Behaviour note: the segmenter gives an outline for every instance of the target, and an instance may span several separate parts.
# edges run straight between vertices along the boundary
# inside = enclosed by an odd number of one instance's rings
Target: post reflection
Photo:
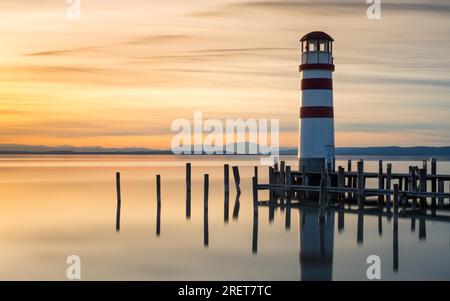
[[[252,241],[252,253],[256,255],[258,251],[258,208],[254,209],[253,220],[253,224]]]
[[[333,254],[334,242],[334,211],[327,209],[325,221],[319,223],[319,211],[313,208],[309,209],[300,209],[301,217],[299,219],[300,251],[300,260],[301,280],[308,281],[332,281]]]
[[[161,233],[161,203],[158,203],[157,206],[157,211],[156,228],[156,235],[159,237]]]
[[[239,191],[236,195],[236,197],[233,212],[233,218],[234,220],[238,220],[239,216],[240,206],[240,197],[241,193]]]

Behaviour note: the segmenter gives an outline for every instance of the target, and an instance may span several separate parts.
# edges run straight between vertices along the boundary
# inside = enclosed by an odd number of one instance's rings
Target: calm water
[[[381,234],[378,216],[365,216],[359,221],[364,230],[358,234],[358,215],[346,214],[344,231],[338,231],[337,213],[328,212],[326,225],[319,227],[315,210],[292,209],[290,229],[286,229],[285,210],[276,209],[273,222],[269,222],[269,210],[266,206],[259,209],[258,224],[254,223],[252,201],[251,178],[256,161],[236,158],[177,158],[173,156],[5,156],[0,159],[0,280],[66,280],[66,257],[73,254],[82,257],[82,280],[299,280],[317,277],[336,280],[366,280],[366,258],[373,254],[381,257],[382,280],[450,280],[450,223],[404,219],[399,219],[398,250],[398,271],[394,271],[394,239],[391,222],[381,218]],[[236,205],[234,185],[231,190],[228,222],[225,213],[223,183],[223,166],[224,162],[240,166],[242,194]],[[185,161],[192,161],[192,211],[190,220],[186,220],[185,195]],[[122,225],[120,234],[115,232],[116,197],[115,171],[122,173]],[[203,210],[203,176],[206,172],[210,175],[209,213],[205,232]],[[158,172],[162,177],[162,206],[160,214],[160,236],[157,235],[157,215],[155,177]],[[421,165],[421,161],[392,161],[394,171],[406,171],[409,164]],[[450,162],[438,162],[438,172],[450,174]],[[376,160],[366,162],[366,170],[378,170]],[[260,173],[260,182],[267,182],[267,172],[265,167]],[[288,157],[288,163],[295,166],[296,157]],[[260,192],[259,199],[267,199],[267,192]],[[208,237],[208,246],[205,246],[205,233]],[[346,166],[346,161],[337,163]]]

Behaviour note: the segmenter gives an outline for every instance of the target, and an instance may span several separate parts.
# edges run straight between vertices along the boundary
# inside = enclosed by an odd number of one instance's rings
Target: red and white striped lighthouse
[[[301,40],[302,48],[300,71],[302,73],[301,88],[302,92],[300,114],[300,137],[299,158],[300,170],[304,170],[307,172],[320,172],[326,164],[328,170],[334,170],[335,147],[334,128],[333,96],[332,73],[335,69],[332,52],[333,48],[333,37],[323,32],[317,31],[306,34]]]

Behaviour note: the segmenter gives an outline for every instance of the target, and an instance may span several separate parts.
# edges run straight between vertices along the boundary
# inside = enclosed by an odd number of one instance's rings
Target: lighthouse
[[[333,58],[333,43],[334,39],[329,35],[320,31],[316,31],[307,34],[300,39],[301,45],[301,60],[300,71],[302,75],[301,84],[300,131],[299,166],[301,171],[310,172],[321,172],[325,165],[329,171],[333,171],[335,163],[334,113],[333,106],[333,93],[332,74],[335,69]]]

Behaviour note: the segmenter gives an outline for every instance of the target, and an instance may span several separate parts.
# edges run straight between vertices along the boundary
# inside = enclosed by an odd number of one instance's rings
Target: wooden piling
[[[254,168],[254,177],[256,178],[256,182],[258,182],[258,168],[256,165]]]
[[[186,191],[189,196],[191,193],[191,163],[186,163]]]
[[[224,186],[225,194],[228,194],[230,190],[229,189],[229,164],[225,164],[224,167]]]
[[[258,187],[257,177],[253,177],[252,179],[253,195],[253,202],[254,210],[258,210]]]
[[[434,158],[432,159],[431,160],[431,175],[435,176],[437,173],[437,162],[435,158]],[[437,190],[437,183],[435,178],[434,177],[431,181],[431,189],[434,194]],[[436,197],[433,197],[431,198],[432,208],[434,208],[436,207]]]
[[[240,183],[240,179],[239,170],[238,166],[233,166],[233,174],[235,182],[236,191],[239,193],[241,193]]]
[[[344,188],[345,184],[345,176],[344,172],[345,172],[343,167],[341,166],[339,166],[338,169],[338,187],[340,188]],[[345,193],[339,193],[338,196],[338,200],[340,205],[343,206],[343,202],[345,197]]]
[[[157,194],[157,204],[159,205],[161,202],[161,177],[162,176],[158,175],[156,177]]]
[[[444,193],[444,180],[440,179],[439,178],[438,185],[438,193]],[[444,204],[444,198],[440,196],[438,198],[438,204],[439,208],[443,208]]]
[[[352,188],[353,187],[352,180],[352,176],[348,176],[347,179],[347,186],[348,188]],[[347,171],[350,172],[352,171],[352,160],[348,160],[347,165]],[[352,193],[347,193],[347,197],[348,199],[352,199],[353,197]]]
[[[284,184],[286,183],[285,174],[285,161],[280,161],[280,184]]]
[[[229,175],[229,164],[224,164],[224,223],[227,224],[229,220]]]
[[[291,196],[291,191],[292,179],[291,166],[286,166],[286,189],[287,197],[290,198]]]
[[[121,187],[120,176],[120,172],[116,172],[116,182],[117,200],[116,221],[116,231],[119,232],[120,230],[121,211]]]
[[[364,169],[364,163],[362,160],[358,162],[357,167],[357,175],[358,195],[358,206],[361,211],[364,207],[364,198],[365,188]]]
[[[186,218],[189,220],[191,216],[191,163],[186,163]]]
[[[378,189],[382,190],[384,189],[384,185],[383,166],[383,162],[384,161],[380,160],[378,162],[379,167],[378,172]],[[384,204],[384,195],[379,195],[378,198],[378,202],[379,208],[383,208],[382,207]]]
[[[399,188],[398,184],[395,184],[394,187],[394,229],[398,229],[398,215],[399,209],[398,205],[399,201]]]
[[[390,191],[391,190],[392,176],[392,164],[388,162],[387,167],[386,185],[386,190]],[[391,202],[391,194],[389,191],[386,195],[386,202]]]
[[[426,179],[427,175],[427,170],[424,168],[419,170],[419,191],[422,192],[426,192],[427,188],[427,183]],[[420,198],[420,204],[421,208],[426,208],[427,206],[426,198]]]

